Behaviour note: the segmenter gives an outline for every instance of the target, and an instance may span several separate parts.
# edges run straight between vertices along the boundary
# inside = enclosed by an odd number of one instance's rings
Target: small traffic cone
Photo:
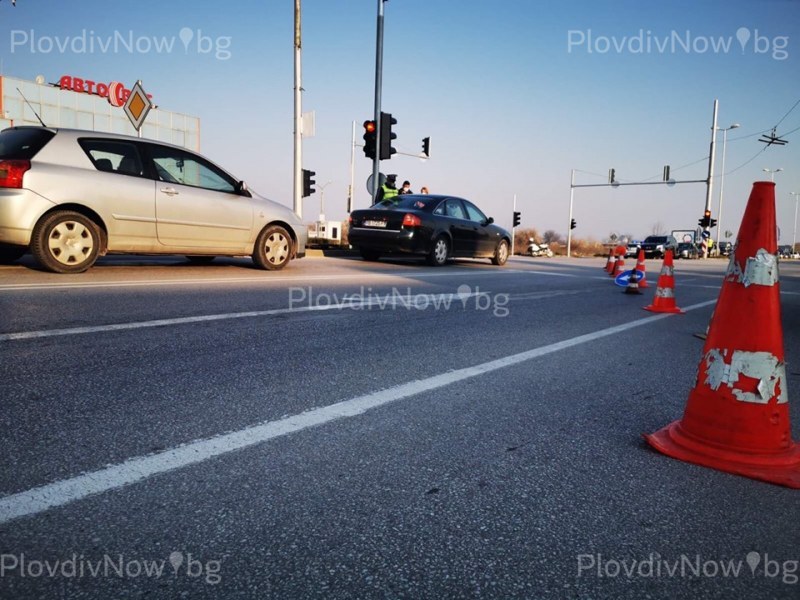
[[[625,268],[624,260],[623,256],[618,256],[615,264],[614,269],[611,274],[611,277],[615,278],[619,275],[624,272]]]
[[[604,267],[603,267],[607,273],[610,273],[613,269],[615,261],[614,255],[614,251],[612,248],[609,252],[609,255],[606,263]]]
[[[638,282],[638,286],[640,289],[649,287],[646,280],[646,274],[645,259],[644,250],[640,248],[637,258],[637,262],[635,270],[640,272],[641,274],[640,280]]]
[[[792,441],[781,323],[776,231],[774,182],[756,182],[753,186],[739,232],[738,244],[728,266],[705,344],[694,388],[690,392],[683,418],[644,438],[651,446],[670,457],[735,474],[800,489],[800,445]]]
[[[677,307],[674,294],[674,271],[672,249],[667,249],[665,253],[664,259],[653,304],[643,307],[646,311],[684,314],[684,311]]]
[[[631,271],[631,275],[629,276],[627,285],[624,291],[625,294],[632,294],[641,295],[642,293],[639,288],[640,288],[639,283],[640,276],[638,271],[635,269]]]

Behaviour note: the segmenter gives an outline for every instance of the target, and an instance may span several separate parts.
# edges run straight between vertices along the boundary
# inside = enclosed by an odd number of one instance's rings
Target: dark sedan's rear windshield
[[[0,132],[0,159],[5,159],[30,160],[50,141],[55,134],[51,131],[43,129],[27,128],[19,129],[6,129]]]
[[[417,209],[424,209],[441,201],[441,198],[432,196],[420,195],[410,195],[405,195],[397,196],[391,199],[378,204],[375,208]]]

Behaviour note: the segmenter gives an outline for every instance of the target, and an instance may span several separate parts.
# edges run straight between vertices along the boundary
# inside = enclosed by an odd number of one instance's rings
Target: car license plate
[[[363,224],[365,227],[386,228],[388,222],[380,220],[365,220]]]

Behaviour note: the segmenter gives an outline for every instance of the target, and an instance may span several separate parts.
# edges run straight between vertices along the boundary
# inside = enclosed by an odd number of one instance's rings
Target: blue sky
[[[578,169],[577,183],[603,183],[613,166],[620,181],[658,180],[667,163],[676,179],[705,179],[714,98],[719,100],[719,126],[742,124],[728,134],[723,227],[736,232],[753,181],[764,179],[763,167],[785,169],[776,175],[779,225],[784,243],[792,240],[795,191],[800,191],[800,129],[800,105],[785,116],[800,99],[800,4],[797,0],[735,1],[707,0],[657,2],[388,0],[385,4],[385,35],[383,108],[398,119],[396,149],[417,154],[424,136],[432,137],[431,160],[397,155],[381,167],[418,187],[470,197],[502,224],[510,225],[514,194],[524,225],[567,232],[570,169]],[[5,0],[0,1],[0,56],[4,73],[30,80],[40,73],[50,82],[67,73],[99,81],[119,80],[131,84],[139,78],[159,106],[201,118],[201,151],[269,197],[291,206],[293,139],[293,0],[135,2],[18,0],[16,8]],[[324,183],[327,218],[344,218],[349,173],[351,123],[357,122],[357,140],[361,143],[361,123],[373,113],[376,0],[303,0],[303,110],[316,112],[316,136],[304,141],[304,166],[317,172],[318,191]],[[702,184],[575,189],[576,236],[601,238],[613,232],[646,236],[657,223],[668,230],[692,228],[703,211],[706,189]],[[84,35],[104,39],[118,34],[141,41],[142,51],[81,51],[80,46],[58,50],[58,42]],[[368,204],[365,181],[372,167],[359,148],[356,153],[356,207]],[[757,136],[783,119],[777,130],[790,144],[766,149]],[[304,217],[314,219],[319,211],[320,192],[305,200]],[[172,40],[172,51],[157,52],[147,39]],[[177,34],[188,27],[193,37],[184,45]],[[717,217],[719,177],[712,204]],[[717,174],[722,150],[719,134]]]

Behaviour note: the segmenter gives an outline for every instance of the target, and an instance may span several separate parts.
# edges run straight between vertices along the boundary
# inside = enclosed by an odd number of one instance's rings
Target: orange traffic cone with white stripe
[[[775,184],[771,182],[755,182],[750,195],[740,229],[736,248],[730,260],[707,336],[695,384],[689,395],[683,418],[652,434],[644,436],[651,446],[670,457],[723,471],[793,488],[800,489],[800,445],[792,441],[781,320],[775,209]]]
[[[617,259],[615,263],[614,270],[610,273],[611,277],[615,278],[619,275],[624,272],[625,263],[624,262],[624,257],[620,255]]]
[[[609,251],[609,255],[606,263],[604,267],[603,267],[607,273],[610,273],[613,269],[615,261],[614,253],[614,249],[613,248]]]
[[[641,276],[639,277],[638,286],[640,289],[649,287],[646,280],[646,276],[645,257],[644,250],[640,248],[637,258],[637,263],[635,269],[641,273]]]
[[[649,311],[667,313],[684,314],[684,311],[677,307],[674,292],[674,270],[672,250],[668,248],[665,253],[663,264],[659,278],[654,300],[652,304],[644,307],[644,309]]]

